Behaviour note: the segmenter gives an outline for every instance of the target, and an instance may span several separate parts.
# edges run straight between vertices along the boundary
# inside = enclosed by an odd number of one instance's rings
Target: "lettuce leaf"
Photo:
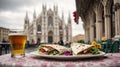
[[[90,50],[90,53],[95,54],[100,54],[100,50],[98,48],[94,47],[93,46]]]

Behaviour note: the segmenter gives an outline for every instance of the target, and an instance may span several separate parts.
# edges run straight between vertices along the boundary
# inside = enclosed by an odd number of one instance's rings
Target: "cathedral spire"
[[[58,6],[56,4],[56,14],[58,11]]]
[[[46,10],[46,2],[44,6],[45,8]]]
[[[71,18],[70,13],[69,11],[68,19],[68,23],[71,24]]]
[[[29,21],[28,14],[27,10],[26,12],[25,21]]]
[[[54,4],[54,9],[56,15],[58,12],[58,6]]]
[[[24,30],[26,30],[26,29],[29,25],[29,23],[28,12],[26,10],[26,15],[24,21]]]
[[[56,4],[56,10],[58,10],[58,6]]]
[[[46,11],[46,4],[43,4],[42,7],[43,11]]]
[[[36,19],[36,11],[34,9],[33,18],[34,19]]]
[[[62,10],[62,19],[64,22],[64,12]]]
[[[44,8],[44,4],[42,4],[42,10]]]
[[[53,7],[54,9],[55,12],[55,3]]]

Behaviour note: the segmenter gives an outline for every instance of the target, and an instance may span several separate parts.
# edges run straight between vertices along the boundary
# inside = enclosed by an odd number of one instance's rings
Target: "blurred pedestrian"
[[[58,44],[63,46],[64,44],[63,40],[60,40],[58,43]]]

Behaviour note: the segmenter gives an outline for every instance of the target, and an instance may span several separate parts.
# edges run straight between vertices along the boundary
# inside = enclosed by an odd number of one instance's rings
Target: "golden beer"
[[[11,45],[11,57],[15,57],[16,55],[25,56],[25,46],[27,38],[27,36],[23,34],[10,34],[9,36],[9,40],[11,44],[10,47]]]

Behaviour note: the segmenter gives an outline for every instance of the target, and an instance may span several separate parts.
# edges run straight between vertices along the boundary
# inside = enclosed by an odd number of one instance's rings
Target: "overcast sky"
[[[58,6],[58,11],[60,18],[63,10],[64,14],[65,20],[67,22],[68,15],[69,13],[71,14],[72,26],[72,30],[73,36],[77,35],[78,34],[84,34],[84,31],[82,25],[83,24],[80,18],[79,20],[79,24],[76,24],[73,20],[73,13],[76,9],[75,2],[75,0],[0,0],[0,27],[3,26],[1,27],[6,27],[12,29],[23,29],[25,14],[26,16],[26,12],[27,10],[30,21],[32,21],[34,9],[36,12],[36,14],[38,17],[41,12],[43,3],[44,4],[46,4],[48,10],[49,8],[53,9],[53,6],[56,5]]]

